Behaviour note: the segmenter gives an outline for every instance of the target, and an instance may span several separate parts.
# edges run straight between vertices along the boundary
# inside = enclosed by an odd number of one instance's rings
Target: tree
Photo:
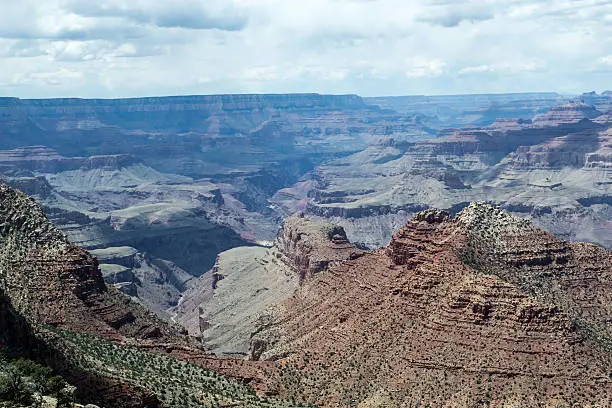
[[[63,378],[59,376],[53,376],[47,380],[46,387],[47,392],[55,396],[59,395],[64,389],[67,385]]]
[[[56,395],[57,403],[57,408],[69,408],[73,406],[73,402],[74,402],[72,394],[64,390],[62,390]]]
[[[30,405],[33,401],[33,394],[27,387],[24,380],[18,372],[13,369],[9,369],[7,373],[0,377],[0,400],[9,401],[25,405]]]
[[[56,398],[57,402],[57,408],[64,408],[73,406],[74,399],[72,394],[66,390],[67,384],[63,378],[59,376],[53,376],[47,380],[46,387],[48,392]]]

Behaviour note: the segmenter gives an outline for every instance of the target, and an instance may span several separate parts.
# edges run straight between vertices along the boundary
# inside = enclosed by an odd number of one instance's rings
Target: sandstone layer
[[[276,308],[275,313],[265,321],[255,337],[258,347],[265,349],[260,358],[281,362],[281,393],[300,396],[319,406],[432,406],[457,407],[480,406],[502,407],[585,406],[609,406],[612,400],[611,356],[612,338],[609,322],[612,315],[612,253],[592,244],[566,242],[535,228],[526,220],[509,215],[498,208],[485,204],[471,204],[453,219],[446,211],[430,210],[419,213],[398,232],[387,247],[353,260],[336,263],[304,284],[296,294]]]

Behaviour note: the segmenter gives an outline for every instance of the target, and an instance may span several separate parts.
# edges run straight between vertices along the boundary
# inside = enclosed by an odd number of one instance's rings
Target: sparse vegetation
[[[151,390],[168,408],[190,408],[227,406],[238,407],[299,407],[305,405],[291,404],[278,400],[257,396],[251,387],[193,364],[177,360],[173,357],[147,353],[130,346],[121,346],[93,336],[66,331],[57,331],[69,348],[66,353],[74,365],[90,372],[94,372]]]
[[[71,407],[72,405],[74,387],[69,386],[63,378],[54,374],[52,369],[28,359],[12,357],[6,350],[1,350],[0,355],[0,407],[20,407],[24,406],[41,407],[43,396],[50,396],[58,400],[58,407]]]

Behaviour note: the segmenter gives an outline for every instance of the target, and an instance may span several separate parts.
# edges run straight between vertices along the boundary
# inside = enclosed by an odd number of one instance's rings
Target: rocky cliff
[[[330,223],[314,222],[306,218],[301,214],[288,218],[284,223],[275,243],[275,247],[283,257],[285,262],[293,268],[302,280],[311,278],[318,273],[327,269],[331,262],[353,259],[361,256],[363,252],[350,243],[343,228]]]
[[[454,213],[471,201],[478,200],[496,203],[515,213],[531,217],[538,226],[569,239],[593,241],[609,247],[612,243],[609,232],[611,208],[608,204],[611,193],[609,122],[594,107],[579,103],[570,103],[553,108],[550,112],[531,120],[498,120],[486,127],[469,127],[441,132],[441,138],[412,142],[402,142],[384,139],[353,155],[328,162],[318,167],[293,187],[280,190],[275,197],[276,202],[290,211],[300,208],[343,226],[351,240],[375,248],[389,242],[392,230],[402,225],[414,213],[429,207],[445,208]]]
[[[64,99],[30,100],[3,98],[0,102],[0,177],[42,201],[50,218],[75,244],[93,250],[128,247],[138,250],[139,271],[121,271],[110,259],[104,268],[112,283],[163,315],[177,303],[186,282],[212,268],[218,254],[231,248],[273,240],[283,218],[299,210],[341,221],[351,240],[373,248],[387,242],[393,230],[403,224],[411,213],[433,205],[450,208],[475,199],[489,199],[481,173],[521,146],[531,146],[571,132],[605,127],[605,114],[592,119],[593,112],[583,112],[584,121],[556,126],[537,126],[527,120],[535,114],[544,114],[560,97],[553,94],[493,95],[407,98],[409,110],[394,111],[384,102],[351,95],[296,94],[292,95],[220,95],[108,100]],[[570,226],[579,218],[581,238],[605,243],[605,232],[599,226],[606,216],[606,207],[579,204],[601,202],[602,190],[577,195],[576,210],[565,212],[555,232],[575,236]],[[528,201],[508,190],[491,201],[532,212],[539,193],[534,186]],[[468,129],[441,132],[444,141],[431,140],[448,124],[474,124]],[[584,151],[590,163],[601,163],[606,151]],[[591,98],[603,110],[606,94]],[[540,185],[540,177],[525,184]],[[552,229],[550,219],[540,224]],[[522,117],[517,121],[494,119]],[[487,123],[487,129],[473,126]],[[418,190],[418,199],[409,195]]]
[[[432,125],[442,128],[454,128],[468,125],[481,126],[486,126],[501,118],[516,118],[529,119],[538,114],[544,114],[552,107],[567,100],[566,97],[553,93],[516,93],[514,94],[483,94],[465,95],[411,96],[377,97],[364,98],[366,102],[403,113],[418,113],[429,117]]]
[[[129,246],[137,250],[143,266],[133,277],[119,271],[117,266],[104,266],[113,283],[162,314],[175,305],[189,277],[198,277],[212,267],[218,254],[231,248],[274,239],[282,217],[268,199],[280,188],[289,186],[321,162],[360,150],[378,136],[392,136],[400,140],[412,140],[435,134],[417,115],[401,114],[369,105],[356,95],[291,94],[287,95],[221,95],[103,100],[69,99],[30,100],[3,98],[0,103],[0,177],[14,187],[23,189],[41,200],[53,222],[65,232],[74,244],[94,250]]]
[[[300,214],[288,218],[284,223],[272,247],[240,247],[221,253],[213,269],[201,278],[185,293],[176,309],[176,320],[188,328],[191,334],[202,338],[205,344],[218,354],[242,356],[259,354],[257,345],[253,346],[251,338],[260,320],[265,320],[269,309],[293,295],[299,286],[325,270],[333,263],[362,256],[363,252],[348,241],[342,228],[328,223],[314,222]]]
[[[98,268],[97,260],[84,250],[72,245],[65,236],[49,222],[39,205],[26,195],[5,185],[0,185],[0,257],[2,290],[14,309],[32,323],[73,329],[110,338],[120,338],[125,335],[161,337],[173,333],[161,321],[154,318],[143,309],[130,306],[127,299],[123,300],[117,293],[107,287]]]
[[[125,155],[80,157],[65,157],[48,148],[34,147],[0,152],[0,167],[8,184],[36,197],[43,202],[52,221],[61,228],[75,244],[94,250],[106,248],[137,247],[138,271],[131,279],[124,273],[121,280],[114,279],[108,282],[119,285],[125,292],[137,297],[154,310],[163,314],[167,308],[175,305],[186,281],[205,272],[213,263],[218,253],[231,247],[248,244],[248,239],[240,236],[249,232],[243,220],[255,218],[263,225],[263,215],[250,215],[229,196],[227,206],[219,185],[204,181],[195,182],[188,177],[157,172],[134,157]],[[260,230],[275,229],[273,221]],[[114,264],[113,259],[105,259],[105,264]]]
[[[528,221],[506,214],[499,208],[484,204],[471,204],[453,219],[445,211],[429,210],[418,214],[394,235],[389,246],[356,259],[334,264],[327,271],[317,275],[280,306],[255,337],[254,343],[265,350],[260,358],[283,361],[280,377],[282,391],[322,406],[443,406],[448,407],[485,406],[608,406],[612,397],[610,348],[612,339],[607,322],[611,316],[612,254],[592,244],[567,243],[531,226]]]
[[[78,387],[78,400],[113,407],[205,407],[220,403],[246,407],[257,406],[288,406],[280,401],[268,401],[255,396],[252,389],[238,381],[226,378],[208,370],[212,369],[254,382],[263,377],[258,366],[218,359],[182,334],[178,328],[163,321],[115,289],[105,285],[96,259],[83,249],[73,246],[63,234],[48,221],[39,205],[31,198],[2,184],[0,190],[0,347],[11,347],[51,366]],[[188,383],[186,378],[198,378],[196,383]]]

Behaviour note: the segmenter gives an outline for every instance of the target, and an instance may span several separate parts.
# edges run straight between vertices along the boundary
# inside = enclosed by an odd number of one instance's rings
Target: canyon
[[[502,119],[483,127],[468,127],[442,131],[439,138],[409,142],[397,141],[391,138],[382,139],[358,153],[326,162],[312,171],[292,187],[280,190],[272,199],[289,214],[303,207],[307,213],[342,225],[351,240],[367,247],[375,248],[388,244],[393,231],[399,228],[415,213],[430,207],[443,208],[455,214],[472,201],[485,201],[499,205],[513,213],[531,218],[537,225],[566,239],[590,241],[608,247],[612,244],[611,229],[612,158],[610,154],[612,125],[608,116],[590,105],[578,101],[554,107],[531,120],[521,119]]]
[[[295,212],[321,213],[313,204],[310,175],[322,174],[336,160],[351,160],[389,143],[406,144],[443,135],[445,127],[494,122],[491,106],[496,106],[510,116],[527,120],[568,99],[556,94],[524,94],[415,98],[407,105],[396,104],[397,98],[363,98],[353,95],[290,94],[286,95],[223,95],[97,100],[73,99],[26,100],[0,97],[0,177],[13,186],[41,200],[49,217],[75,244],[87,248],[100,258],[105,279],[165,318],[193,281],[212,268],[219,253],[234,248],[272,242],[283,219]],[[404,223],[411,212],[391,211],[371,219],[362,214],[380,209],[378,204],[364,210],[356,220],[351,212],[339,211],[345,218],[331,220],[344,226],[351,240],[371,248],[386,244],[393,229]],[[370,177],[365,169],[362,175],[350,181],[367,192]],[[375,237],[359,236],[356,229],[378,230]],[[576,216],[593,224],[598,215]],[[410,198],[404,198],[401,207],[410,210]],[[589,97],[601,105],[605,96]],[[452,204],[469,201],[462,197]],[[372,181],[382,186],[387,180]]]
[[[359,96],[297,94],[293,95],[230,95],[102,100],[63,99],[41,100],[0,99],[0,173],[7,183],[41,200],[50,218],[76,244],[92,250],[103,250],[103,270],[108,280],[162,315],[177,303],[188,281],[205,273],[212,267],[218,254],[227,249],[274,240],[281,218],[268,199],[280,188],[291,185],[307,172],[326,160],[358,151],[380,136],[391,135],[404,141],[435,134],[418,115],[405,115],[366,104]],[[108,254],[118,254],[115,260]]]
[[[303,282],[326,270],[332,262],[359,258],[364,253],[348,241],[342,228],[329,223],[315,222],[306,218],[302,214],[290,217],[284,222],[276,240],[270,248],[258,247],[240,247],[221,253],[212,271],[199,279],[184,295],[175,311],[178,322],[194,336],[199,337],[217,354],[240,356],[253,355],[251,339],[259,321],[269,308],[273,307],[294,294]]]
[[[113,407],[257,407],[353,406],[366,407],[397,407],[424,404],[453,407],[476,406],[608,406],[612,398],[611,357],[612,253],[596,244],[566,242],[491,204],[472,203],[453,217],[445,210],[429,209],[418,213],[394,234],[389,246],[368,252],[350,243],[343,228],[299,215],[287,219],[271,248],[241,247],[220,255],[213,272],[200,277],[194,290],[182,302],[187,320],[195,319],[200,335],[188,336],[183,329],[157,317],[117,289],[104,283],[96,257],[73,245],[46,217],[41,206],[23,193],[0,184],[0,280],[0,347],[9,347],[51,366],[76,385],[78,400]]]
[[[268,312],[254,336],[251,344],[258,349],[257,358],[284,362],[281,374],[282,394],[295,395],[318,406],[396,407],[426,405],[451,407],[484,406],[506,407],[577,406],[608,406],[611,398],[610,360],[611,334],[609,325],[612,276],[612,257],[609,251],[592,244],[566,242],[534,227],[527,220],[510,215],[497,207],[482,203],[471,203],[453,219],[447,211],[432,209],[420,212],[395,234],[388,246],[349,260],[331,263],[328,269],[304,283],[295,294]]]
[[[606,406],[610,404],[612,257],[612,92],[571,97],[549,93],[361,98],[355,95],[222,95],[121,99],[0,99],[0,345],[48,365],[75,384],[79,401],[119,407],[192,406],[332,407],[469,406]]]
[[[0,293],[2,345],[48,364],[77,386],[77,398],[104,406],[123,407],[156,407],[166,403],[172,406],[183,406],[176,395],[166,393],[171,389],[167,387],[163,394],[154,390],[155,382],[151,376],[145,381],[136,379],[128,374],[135,359],[147,359],[156,364],[167,360],[175,352],[181,351],[192,359],[211,360],[211,354],[189,340],[179,327],[170,325],[139,305],[116,289],[105,284],[96,259],[86,251],[71,244],[62,232],[53,226],[33,199],[5,185],[0,185]],[[117,362],[118,349],[131,356]],[[234,396],[230,390],[222,399],[240,399],[246,397]],[[158,359],[146,352],[158,349]],[[210,398],[222,390],[211,390],[206,398]],[[200,369],[200,375],[208,376],[212,375]],[[245,402],[243,406],[254,406]]]

